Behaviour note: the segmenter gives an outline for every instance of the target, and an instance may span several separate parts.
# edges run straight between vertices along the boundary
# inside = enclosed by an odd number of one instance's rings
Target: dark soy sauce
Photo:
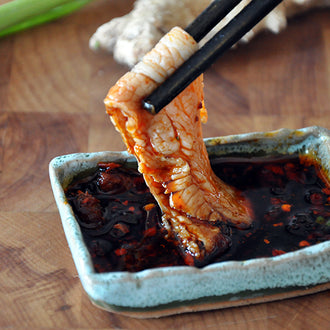
[[[281,158],[215,158],[211,160],[213,170],[224,182],[239,189],[251,203],[255,217],[252,228],[242,230],[232,227],[231,232],[232,245],[224,254],[214,258],[212,262],[231,260],[244,260],[263,257],[270,257],[293,251],[328,240],[330,236],[330,185],[318,164],[310,159],[294,155]],[[139,271],[144,269],[185,264],[175,241],[165,240],[166,232],[161,225],[161,212],[154,198],[145,184],[142,175],[135,170],[116,163],[100,163],[96,172],[82,179],[76,180],[66,189],[66,195],[80,225],[85,241],[90,252],[97,272],[120,271]]]

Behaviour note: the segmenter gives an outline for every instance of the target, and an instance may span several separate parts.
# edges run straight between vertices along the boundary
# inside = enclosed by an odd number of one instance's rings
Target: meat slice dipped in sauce
[[[110,90],[105,100],[106,109],[116,129],[120,132],[129,152],[137,158],[140,171],[163,212],[162,222],[169,235],[175,238],[187,264],[200,266],[207,263],[211,258],[224,252],[230,245],[230,226],[245,227],[251,226],[252,218],[249,203],[233,188],[223,183],[212,171],[203,138],[201,124],[208,119],[203,98],[203,77],[201,76],[192,83],[176,98],[156,115],[152,115],[142,108],[142,101],[197,49],[197,44],[186,32],[179,28],[174,28],[165,36],[160,41],[153,50],[146,55],[142,61],[120,79]]]

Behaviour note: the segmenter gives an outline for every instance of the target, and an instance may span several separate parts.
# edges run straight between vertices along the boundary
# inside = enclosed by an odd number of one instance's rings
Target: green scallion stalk
[[[61,17],[69,14],[79,9],[83,6],[92,1],[93,0],[14,0],[0,6],[0,37],[21,31],[26,29]]]

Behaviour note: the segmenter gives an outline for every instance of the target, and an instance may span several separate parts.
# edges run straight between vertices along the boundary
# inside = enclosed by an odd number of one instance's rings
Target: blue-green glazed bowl
[[[330,288],[330,240],[295,251],[274,257],[254,259],[243,261],[226,261],[212,264],[200,269],[187,266],[178,266],[150,269],[134,273],[122,272],[96,273],[80,229],[73,212],[65,197],[64,190],[75,176],[96,167],[99,162],[126,161],[135,162],[134,158],[126,152],[107,152],[71,154],[57,157],[51,161],[49,169],[52,188],[62,221],[65,234],[83,287],[92,302],[96,305],[109,311],[140,318],[157,317],[181,313],[230,307],[277,300],[321,291]],[[330,182],[330,130],[316,126],[296,130],[282,129],[271,132],[252,133],[204,139],[210,156],[261,156],[284,155],[296,153],[311,154],[321,164]]]

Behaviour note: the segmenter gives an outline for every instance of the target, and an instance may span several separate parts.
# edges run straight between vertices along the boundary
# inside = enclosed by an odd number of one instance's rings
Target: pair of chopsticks
[[[153,114],[157,113],[170,102],[193,81],[217,60],[226,51],[232,47],[237,42],[283,0],[252,0],[249,4],[242,9],[236,16],[211,39],[185,62],[162,84],[146,98],[143,101],[143,107],[148,111]],[[211,29],[215,26],[243,0],[215,0],[184,30],[188,33],[198,42],[202,40]]]

